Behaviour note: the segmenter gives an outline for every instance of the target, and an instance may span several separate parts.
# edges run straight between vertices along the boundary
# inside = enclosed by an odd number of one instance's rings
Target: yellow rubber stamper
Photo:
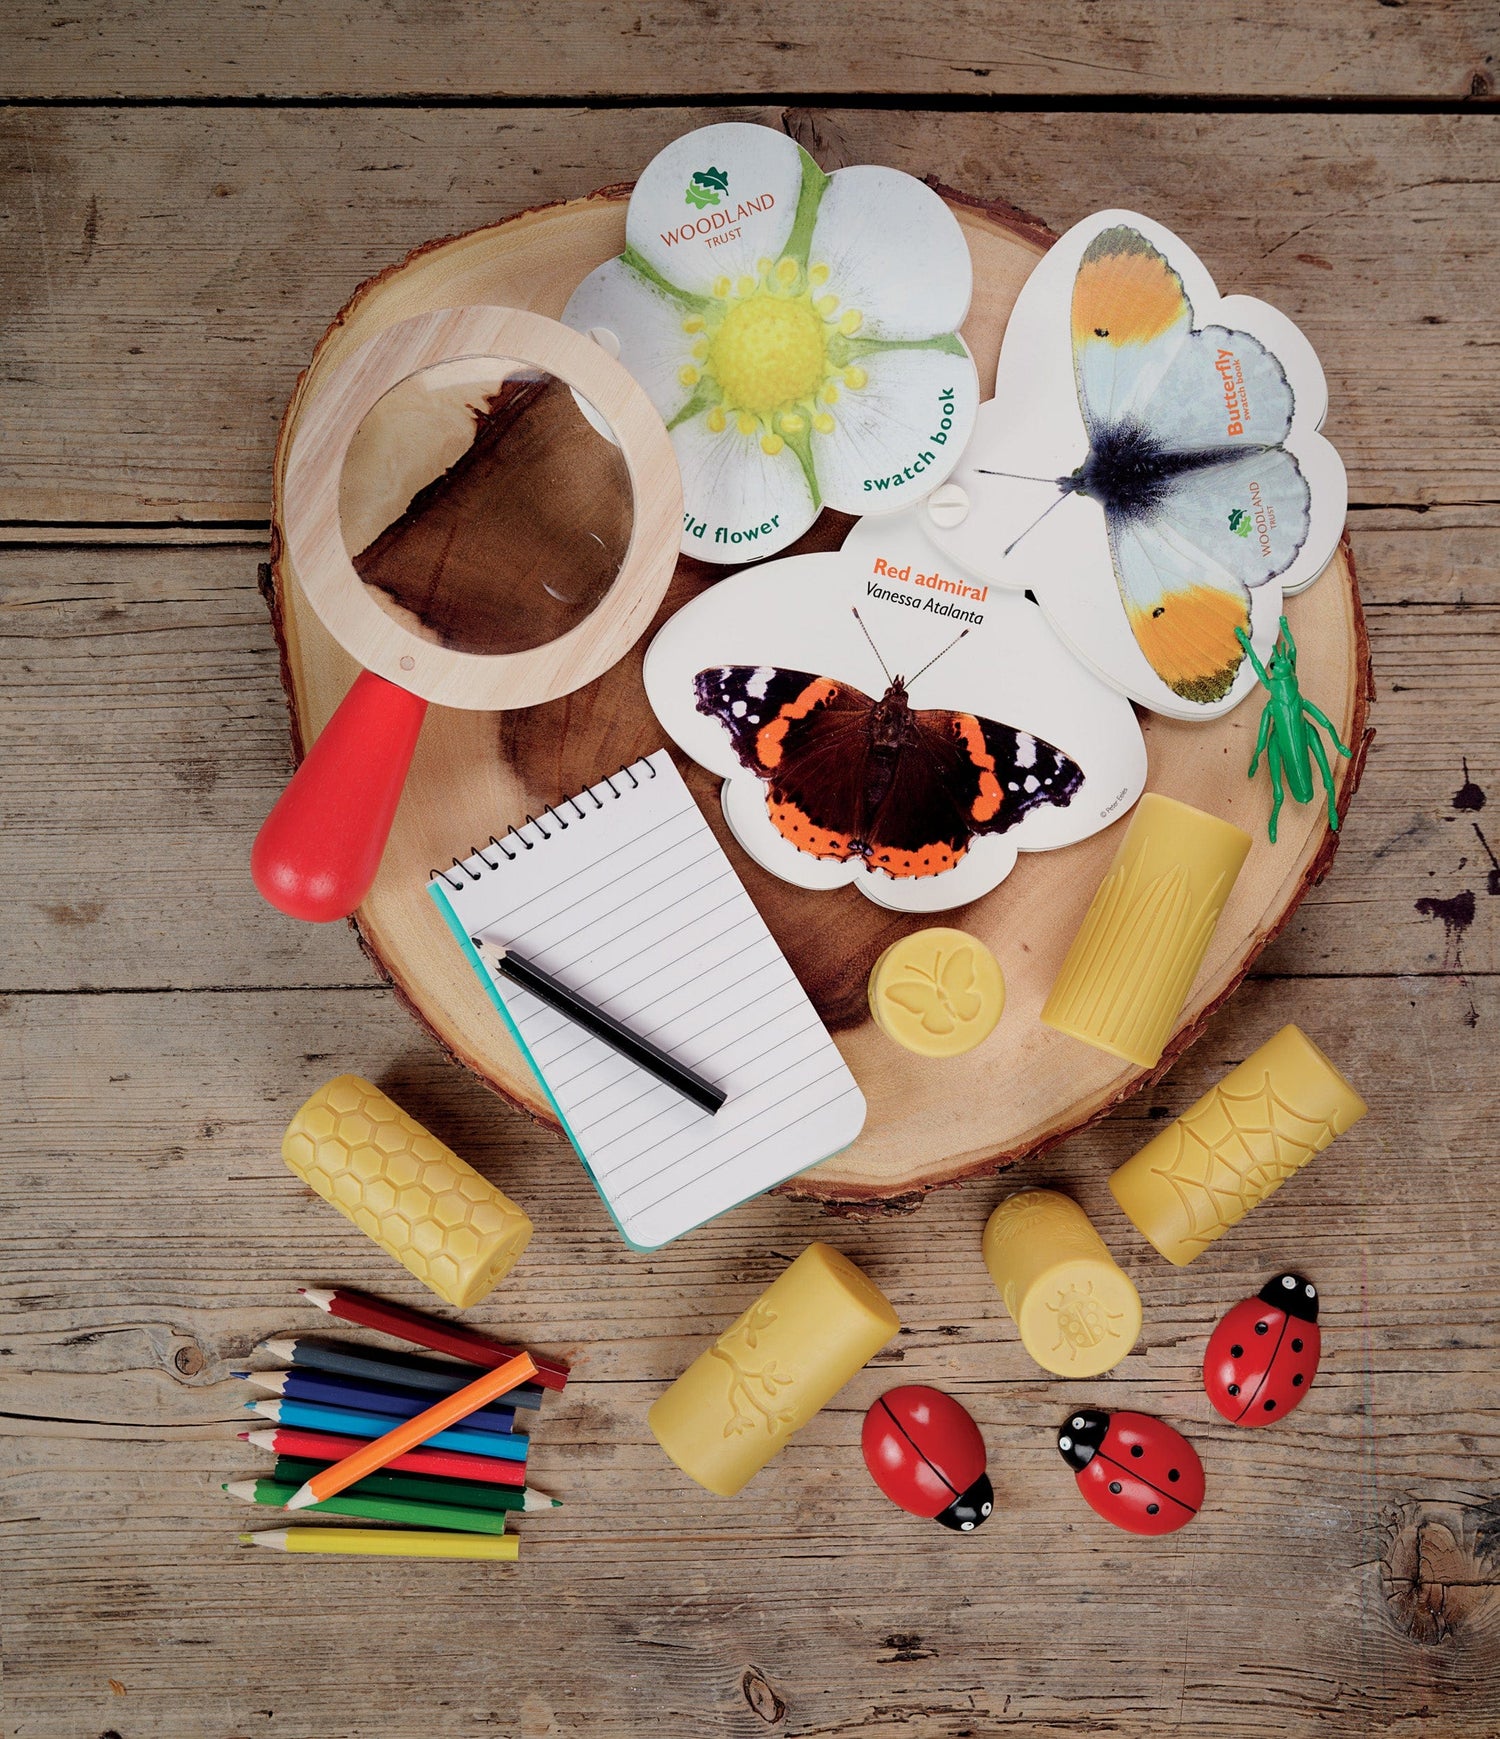
[[[282,1156],[292,1171],[450,1305],[463,1309],[483,1299],[510,1270],[532,1236],[532,1223],[524,1211],[368,1081],[348,1073],[327,1083],[298,1110],[283,1136]]]
[[[1184,1267],[1366,1113],[1366,1104],[1324,1054],[1298,1027],[1289,1024],[1253,1053],[1112,1175],[1109,1186],[1123,1211],[1165,1258]]]
[[[647,1422],[666,1454],[695,1481],[719,1496],[734,1496],[899,1330],[899,1320],[886,1298],[855,1264],[823,1242],[812,1243],[713,1345],[706,1349],[651,1407]]]
[[[1041,1014],[1045,1024],[1143,1067],[1155,1066],[1171,1036],[1252,840],[1242,829],[1188,805],[1155,793],[1146,793],[1136,807],[1109,872],[1095,895]]]
[[[1000,967],[987,947],[971,934],[953,928],[935,927],[912,933],[892,944],[878,959],[869,977],[868,994],[872,1017],[882,1032],[915,1054],[945,1058],[969,1051],[990,1035],[1004,1010],[1005,988]]]
[[[1062,1377],[1090,1378],[1115,1367],[1138,1339],[1142,1317],[1139,1295],[1130,1278],[1120,1269],[1082,1208],[1070,1198],[1052,1190],[1030,1189],[1003,1200],[989,1218],[982,1239],[983,1258],[1028,1353],[1043,1368]]]

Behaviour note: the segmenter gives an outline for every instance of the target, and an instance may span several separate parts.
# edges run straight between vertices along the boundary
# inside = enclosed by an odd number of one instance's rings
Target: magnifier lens
[[[409,631],[452,650],[479,655],[515,654],[539,647],[576,627],[604,597],[625,560],[633,520],[629,472],[618,446],[593,426],[566,383],[525,363],[485,357],[451,361],[414,373],[389,390],[364,418],[349,448],[340,483],[340,522],[345,548],[373,599]]]

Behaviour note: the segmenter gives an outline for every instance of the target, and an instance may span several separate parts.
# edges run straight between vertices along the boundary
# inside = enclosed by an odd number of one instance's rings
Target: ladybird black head
[[[1291,1316],[1310,1323],[1318,1321],[1318,1297],[1316,1288],[1301,1275],[1288,1272],[1276,1276],[1263,1287],[1258,1296],[1262,1301],[1278,1307]]]
[[[1109,1415],[1100,1409],[1080,1409],[1068,1417],[1059,1429],[1057,1441],[1059,1451],[1068,1465],[1079,1472],[1086,1467],[1103,1443],[1109,1425]]]
[[[935,1518],[940,1524],[955,1531],[971,1532],[986,1521],[994,1508],[993,1490],[987,1474],[981,1474],[973,1484]]]

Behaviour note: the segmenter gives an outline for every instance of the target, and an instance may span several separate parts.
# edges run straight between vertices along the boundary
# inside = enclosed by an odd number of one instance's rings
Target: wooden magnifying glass
[[[252,875],[266,900],[294,917],[325,922],[353,912],[375,879],[428,703],[486,711],[534,706],[584,686],[621,659],[649,625],[672,577],[681,533],[682,495],[675,457],[660,416],[630,374],[592,340],[534,312],[469,305],[417,315],[390,326],[342,361],[304,410],[284,475],[283,524],[288,554],[309,602],[334,637],[364,668],[262,826],[251,853]],[[423,388],[435,403],[449,382],[486,381],[470,422],[474,437],[440,476],[418,488],[391,524],[351,529],[340,489],[351,445],[378,423],[387,461],[398,473],[421,441]]]

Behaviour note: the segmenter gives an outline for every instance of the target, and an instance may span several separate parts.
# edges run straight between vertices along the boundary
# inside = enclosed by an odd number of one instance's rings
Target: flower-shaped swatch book
[[[917,502],[950,473],[971,433],[979,397],[975,366],[958,330],[969,308],[973,267],[960,225],[941,198],[923,183],[889,167],[856,166],[825,174],[805,151],[781,131],[725,122],[674,140],[646,166],[628,204],[625,252],[592,272],[571,296],[562,318],[612,351],[648,392],[669,428],[685,486],[684,553],[732,565],[775,553],[802,535],[824,506],[860,515],[893,511]]]

